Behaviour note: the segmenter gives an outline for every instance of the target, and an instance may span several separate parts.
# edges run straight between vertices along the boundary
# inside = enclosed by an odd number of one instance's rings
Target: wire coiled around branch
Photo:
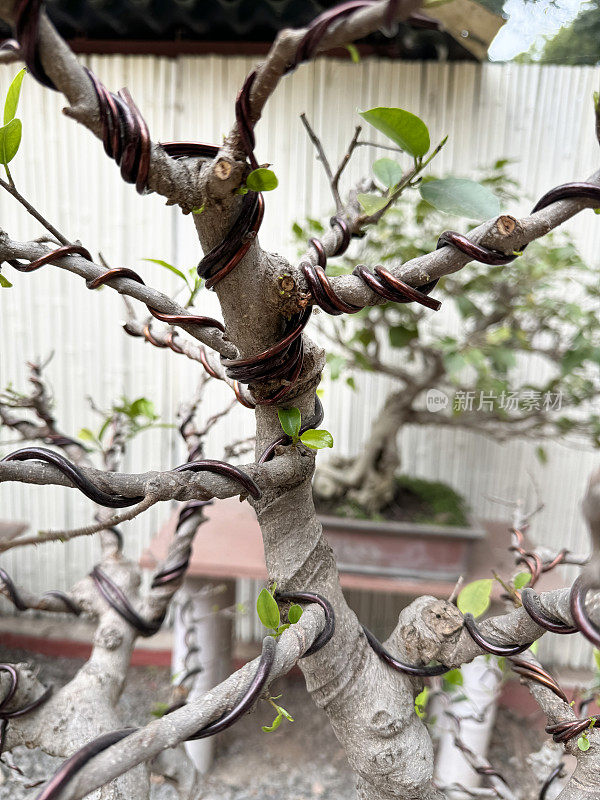
[[[276,643],[273,637],[268,636],[264,639],[258,666],[250,684],[232,708],[216,720],[204,726],[185,740],[190,741],[210,737],[230,727],[252,708],[263,692],[274,663],[276,651]],[[102,735],[88,743],[66,761],[61,766],[34,800],[55,800],[65,786],[73,779],[80,769],[97,755],[138,730],[137,728],[127,728]],[[333,609],[327,600],[316,594],[300,592],[281,595],[280,600],[299,600],[319,604],[325,610],[326,620],[325,627],[308,650],[303,655],[309,655],[316,652],[315,645],[319,643],[317,650],[324,646],[331,637],[334,625]],[[166,714],[172,713],[184,704],[180,703],[171,707]]]
[[[4,586],[6,590],[6,595],[18,611],[25,611],[31,608],[22,598],[17,587],[12,579],[4,569],[0,567],[0,581]],[[65,593],[58,590],[50,590],[45,592],[40,596],[43,601],[43,597],[53,597],[58,599],[63,603],[65,613],[70,613],[78,616],[81,614],[81,610],[74,600]],[[35,608],[41,610],[45,610],[38,604]]]
[[[591,588],[580,575],[573,585],[570,596],[571,610],[575,625],[571,626],[547,614],[542,608],[537,594],[530,587],[522,590],[521,595],[523,609],[537,625],[546,630],[560,634],[569,634],[580,632],[595,644],[598,639],[600,630],[589,617],[585,609],[585,596]],[[524,645],[505,645],[492,640],[484,635],[470,614],[465,614],[465,628],[473,640],[485,651],[498,656],[509,656],[514,672],[528,680],[537,682],[549,689],[564,702],[568,703],[565,693],[550,674],[540,666],[514,656],[528,648],[531,643]],[[596,724],[594,716],[580,719],[565,721],[545,727],[546,732],[553,735],[554,740],[559,743],[565,742],[581,734],[587,728],[592,727]],[[552,564],[560,563],[557,559],[553,559]]]
[[[53,687],[49,686],[39,697],[25,705],[12,711],[5,710],[14,697],[18,687],[19,677],[17,670],[11,664],[0,664],[0,672],[5,672],[9,674],[10,678],[10,685],[8,690],[0,702],[0,755],[2,754],[4,747],[7,729],[10,720],[22,717],[38,708],[48,700],[53,691]]]
[[[167,314],[147,305],[148,311],[157,319],[163,322],[173,325],[179,325],[186,324],[197,325],[201,327],[213,327],[223,332],[225,331],[223,324],[216,320],[208,317],[202,316],[182,314]],[[86,281],[86,285],[89,289],[94,290],[116,278],[127,278],[143,285],[145,284],[142,278],[134,271],[128,268],[115,268],[109,270],[96,278],[91,280]],[[154,345],[159,347],[164,346],[153,340]]]
[[[304,591],[298,592],[275,592],[274,599],[278,602],[300,602],[313,603],[319,605],[323,610],[325,614],[325,624],[322,630],[302,656],[304,658],[313,655],[324,647],[331,639],[335,631],[335,615],[333,607],[327,599],[317,593]]]
[[[37,460],[48,463],[55,467],[73,483],[85,496],[104,507],[123,508],[135,505],[145,498],[142,496],[126,497],[116,494],[110,494],[98,488],[78,467],[63,456],[53,451],[39,447],[26,447],[13,452],[3,458],[0,463],[15,461]]]
[[[53,451],[38,447],[27,447],[16,451],[3,458],[0,463],[15,461],[37,460],[46,462],[54,466],[72,482],[74,486],[90,499],[102,506],[117,508],[132,506],[144,499],[144,496],[126,497],[116,494],[110,494],[100,489],[74,464],[61,455]],[[174,468],[173,472],[191,471],[195,472],[202,471],[224,476],[238,483],[246,493],[258,500],[261,496],[261,490],[253,479],[239,468],[221,461],[205,459],[186,463]]]
[[[447,246],[451,246],[473,259],[488,265],[506,265],[514,261],[525,249],[526,244],[519,253],[507,254],[474,243],[461,234],[454,231],[446,231],[438,238],[437,249]],[[540,198],[530,213],[535,213],[559,201],[569,199],[587,199],[597,201],[597,207],[600,207],[600,186],[585,182],[570,182],[556,187],[550,190]]]
[[[423,677],[432,677],[442,675],[451,670],[451,667],[447,667],[442,664],[436,665],[413,665],[402,661],[388,652],[370,630],[363,626],[362,629],[370,646],[379,657],[393,669],[404,674]]]

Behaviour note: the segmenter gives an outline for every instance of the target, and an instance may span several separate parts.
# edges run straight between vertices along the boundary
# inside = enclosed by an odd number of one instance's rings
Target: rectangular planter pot
[[[470,551],[475,543],[486,536],[484,529],[473,527],[464,528],[400,522],[377,522],[324,515],[319,515],[327,539],[333,549],[341,572],[375,576],[453,581],[468,572]]]

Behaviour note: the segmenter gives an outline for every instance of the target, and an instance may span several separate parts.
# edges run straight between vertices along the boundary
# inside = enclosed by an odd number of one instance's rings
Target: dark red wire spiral
[[[188,741],[210,737],[230,727],[246,713],[262,695],[275,660],[276,646],[275,639],[269,636],[264,639],[262,651],[257,669],[248,687],[232,708],[220,717],[189,736]],[[127,728],[102,735],[88,743],[65,761],[34,800],[54,800],[62,790],[75,776],[80,769],[94,757],[136,731],[136,728]],[[278,594],[277,599],[283,601],[289,600],[319,604],[325,612],[325,626],[303,657],[313,654],[326,645],[334,633],[335,619],[332,606],[324,597],[308,592]],[[180,703],[170,707],[167,713],[172,713],[184,704]]]
[[[0,582],[4,585],[8,598],[18,611],[25,611],[30,608],[21,596],[16,585],[6,571],[0,567]],[[41,595],[42,598],[47,597],[54,597],[58,599],[63,603],[65,612],[73,614],[77,616],[81,615],[81,610],[74,600],[65,593],[57,590],[49,590]]]
[[[470,241],[464,236],[454,231],[445,231],[438,239],[437,248],[452,246],[471,258],[485,264],[494,265],[506,265],[512,262],[517,258],[519,254],[507,254],[481,246]],[[555,187],[542,196],[531,210],[532,214],[537,212],[556,202],[568,199],[589,199],[597,202],[597,207],[600,207],[600,186],[585,182],[572,182]],[[526,245],[522,248],[521,253],[526,249]]]
[[[100,489],[74,464],[63,456],[53,451],[39,447],[27,447],[13,452],[2,459],[0,463],[15,461],[37,460],[46,462],[56,467],[63,474],[84,494],[99,505],[107,507],[120,508],[134,505],[144,499],[144,496],[126,497],[116,494],[111,494]],[[224,476],[238,483],[245,493],[256,499],[261,498],[261,490],[253,479],[237,467],[221,461],[204,459],[186,463],[172,469],[173,472],[192,471],[205,471]]]
[[[151,142],[146,124],[127,89],[115,94],[109,92],[92,73],[88,72],[98,100],[105,152],[119,164],[123,178],[142,192],[146,189],[150,165]],[[281,341],[254,357],[224,361],[229,377],[243,383],[279,382],[280,386],[272,395],[255,400],[261,404],[277,404],[290,392],[301,373],[303,362],[302,331],[310,316],[307,310],[289,321]],[[205,278],[209,289],[229,273],[245,255],[260,227],[264,208],[261,196],[249,191],[243,198],[238,216],[222,242],[203,258],[198,267],[199,274]],[[372,273],[360,264],[354,271],[377,295],[394,302],[416,302],[433,309],[439,308],[439,302],[427,297],[437,283],[432,281],[416,289],[407,285],[379,265]],[[351,0],[321,13],[308,27],[287,67],[287,72],[314,56],[322,39],[335,23],[351,14],[374,4],[374,0]],[[52,85],[41,66],[37,49],[40,0],[20,0],[16,12],[16,33],[26,61],[35,77],[47,85]],[[305,261],[302,268],[316,304],[329,314],[354,313],[360,308],[337,298],[325,273],[326,259],[324,248],[316,238],[310,241],[317,253],[317,267]],[[247,77],[236,99],[235,110],[240,141],[252,168],[256,169],[254,124],[250,99],[257,71],[252,71]],[[515,258],[474,244],[456,232],[446,231],[439,238],[438,247],[453,246],[470,257],[489,264],[507,264]],[[534,212],[560,200],[581,197],[600,201],[600,187],[585,183],[571,183],[555,188],[543,196],[534,207]],[[217,146],[193,142],[178,142],[161,145],[170,157],[215,158],[219,151]],[[339,216],[331,220],[342,232],[342,241],[335,256],[345,251],[350,240],[347,223]],[[384,27],[391,28],[397,7],[397,0],[388,0]],[[175,315],[162,315],[157,318],[175,324],[181,322]],[[213,321],[196,324],[221,325]],[[37,261],[28,271],[42,265]],[[153,341],[149,330],[145,338]],[[43,264],[54,257],[49,254]],[[176,352],[176,346],[168,345]]]
[[[0,702],[0,757],[3,752],[8,724],[11,719],[20,718],[37,709],[47,701],[53,692],[53,686],[49,687],[37,698],[25,705],[12,711],[5,710],[14,697],[18,687],[19,676],[17,671],[11,664],[0,664],[0,672],[5,672],[9,674],[11,683],[7,692]]]

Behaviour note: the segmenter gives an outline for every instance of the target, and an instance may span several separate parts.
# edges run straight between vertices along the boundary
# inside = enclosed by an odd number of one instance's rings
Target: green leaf
[[[390,344],[394,347],[399,347],[397,348],[405,347],[409,342],[418,337],[418,329],[414,327],[401,326],[390,326],[388,329]]]
[[[590,742],[588,737],[586,734],[582,734],[578,739],[577,743],[579,750],[585,752],[590,748]]]
[[[598,649],[594,649],[594,657],[597,669],[600,670],[600,650]]]
[[[192,209],[192,214],[194,215],[198,215],[202,214],[205,210],[206,206],[206,204],[202,204],[201,206]]]
[[[381,158],[374,162],[372,166],[372,170],[374,175],[382,184],[388,188],[396,186],[402,178],[403,174],[402,167],[396,162],[389,158]]]
[[[516,365],[516,356],[513,350],[506,347],[495,347],[490,353],[490,357],[496,370],[502,373],[506,373],[510,369]]]
[[[18,119],[14,119],[0,129],[0,163],[6,165],[14,158],[18,151],[20,145],[22,133],[22,122]]]
[[[430,148],[430,138],[428,129],[424,122],[417,116],[400,108],[377,107],[370,110],[359,113],[366,121],[393,141],[404,151],[415,158],[423,157]]]
[[[294,722],[294,720],[287,710],[282,707],[278,706],[279,711],[288,721],[293,722]]]
[[[383,208],[388,203],[388,198],[373,194],[365,194],[359,193],[357,196],[358,201],[367,215],[371,216]]]
[[[340,355],[328,353],[327,356],[327,362],[329,366],[330,370],[330,376],[332,380],[338,379],[346,363],[346,359]]]
[[[257,192],[271,191],[278,187],[278,180],[274,172],[266,168],[258,168],[250,173],[246,180],[246,184],[247,188]]]
[[[285,433],[292,438],[298,437],[301,425],[301,413],[298,408],[294,408],[289,409],[279,408],[277,410],[281,426]]]
[[[498,345],[510,340],[512,335],[511,330],[508,326],[504,325],[495,329],[491,330],[486,333],[486,340],[489,344]]]
[[[356,391],[356,384],[355,380],[353,376],[348,376],[346,379],[346,384],[354,391]]]
[[[425,715],[425,710],[427,703],[429,691],[429,687],[426,686],[416,697],[414,703],[415,712],[419,718],[423,718]]]
[[[535,450],[536,455],[541,464],[546,464],[548,461],[548,457],[546,449],[541,446],[537,446]]]
[[[153,706],[151,710],[151,716],[157,718],[161,718],[166,714],[170,707],[169,703],[160,702],[156,702]]]
[[[283,716],[281,711],[280,711],[270,726],[262,726],[262,732],[272,732],[276,730],[280,726]]]
[[[443,355],[443,361],[447,371],[451,377],[456,377],[467,364],[467,360],[461,353],[455,352],[451,352]]]
[[[156,419],[158,416],[155,409],[154,403],[145,397],[141,397],[133,401],[129,409],[129,413],[132,418],[134,418],[142,416],[151,419]]]
[[[158,265],[170,271],[179,277],[187,284],[188,284],[187,278],[183,272],[171,264],[165,261],[160,259],[148,258],[141,259]]]
[[[534,641],[530,647],[529,649],[531,653],[535,654],[536,656],[539,648],[539,639],[535,641]]]
[[[11,288],[13,285],[5,276],[0,273],[0,287],[5,288]]]
[[[5,102],[4,111],[4,125],[14,119],[17,110],[23,79],[27,71],[26,68],[22,68],[16,75],[10,84]]]
[[[480,315],[481,313],[477,305],[464,295],[458,295],[454,299],[461,317],[466,318],[471,316]]]
[[[514,587],[517,591],[523,588],[531,581],[531,575],[528,571],[524,571],[519,573],[514,577],[513,582]]]
[[[451,670],[443,676],[443,683],[445,688],[449,687],[458,686],[463,686],[463,677],[462,673],[460,669]]]
[[[345,47],[348,51],[350,55],[351,59],[354,63],[360,63],[361,57],[360,59],[360,54],[357,48],[354,44],[346,44]]]
[[[490,606],[490,599],[493,581],[492,579],[480,579],[466,585],[459,594],[457,600],[457,605],[459,609],[463,614],[470,613],[475,617],[481,616]]]
[[[435,180],[422,183],[419,189],[422,198],[437,209],[446,213],[471,219],[479,220],[496,217],[500,212],[500,202],[497,196],[488,188],[474,181],[456,178],[449,178],[445,179]]]
[[[257,612],[260,620],[265,627],[271,629],[276,630],[280,623],[280,614],[278,606],[272,594],[264,587],[259,594],[257,601]]]
[[[574,347],[567,350],[562,359],[561,366],[563,375],[573,371],[573,370],[581,365],[590,355],[591,349],[585,345],[578,347]]]
[[[297,623],[302,616],[303,610],[301,606],[297,604],[293,604],[290,608],[288,612],[288,619],[291,624]]]
[[[78,438],[82,440],[82,441],[86,441],[95,442],[96,438],[91,430],[87,428],[83,428],[77,434]]]
[[[312,449],[332,448],[334,443],[333,437],[329,431],[325,430],[309,429],[301,435],[300,439],[304,445]]]

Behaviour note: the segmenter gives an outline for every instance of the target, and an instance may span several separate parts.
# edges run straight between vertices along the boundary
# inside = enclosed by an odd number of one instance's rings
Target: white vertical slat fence
[[[334,161],[342,155],[359,119],[355,111],[377,105],[398,105],[419,114],[429,125],[434,142],[449,133],[449,141],[434,165],[435,172],[470,176],[502,157],[513,159],[510,169],[527,189],[516,213],[525,211],[533,199],[557,183],[587,177],[598,165],[591,97],[599,82],[599,70],[584,67],[411,63],[365,59],[360,65],[325,59],[299,69],[282,83],[257,127],[257,159],[272,162],[281,186],[266,198],[266,214],[261,239],[264,246],[294,257],[291,223],[307,216],[328,219],[331,209],[328,187],[297,116],[305,110]],[[48,373],[53,383],[60,423],[67,434],[98,425],[86,397],[105,407],[122,394],[151,397],[165,420],[172,420],[179,401],[193,391],[199,367],[123,335],[119,323],[124,316],[121,298],[108,289],[91,294],[80,279],[49,266],[28,277],[4,268],[15,288],[0,291],[0,385],[25,386],[26,360],[56,351]],[[18,187],[67,237],[80,239],[93,253],[100,251],[111,265],[131,266],[158,288],[171,292],[178,287],[176,277],[140,259],[161,258],[188,269],[202,257],[191,221],[154,196],[139,199],[133,187],[123,184],[116,168],[89,133],[61,115],[61,98],[26,79],[22,93],[23,145],[11,168]],[[588,475],[599,459],[587,449],[550,444],[548,465],[540,466],[532,443],[514,442],[503,446],[466,433],[408,429],[402,435],[404,466],[407,472],[449,482],[466,496],[476,515],[499,516],[489,496],[521,497],[533,474],[547,505],[536,521],[536,535],[550,546],[586,550],[588,539],[577,508]],[[186,139],[219,142],[232,125],[234,96],[254,61],[248,57],[186,57],[96,56],[83,59],[111,90],[128,85],[157,140]],[[65,589],[88,571],[98,553],[93,538],[5,554],[1,562],[23,585]],[[28,519],[33,530],[82,524],[89,520],[89,502],[65,488],[0,485],[0,518]],[[337,452],[352,453],[367,434],[372,408],[380,408],[391,383],[378,376],[360,377],[358,394],[326,382],[326,425],[334,434]],[[183,450],[173,430],[165,428],[143,434],[132,446],[123,468],[133,471],[165,468],[183,460]],[[16,239],[40,236],[40,228],[7,194],[0,194],[0,226]],[[251,433],[252,413],[238,408],[210,435],[209,454],[219,458],[224,443]],[[135,559],[171,510],[162,506],[127,526],[127,552]],[[600,225],[589,211],[568,224],[585,258],[599,266]],[[575,666],[589,662],[589,649],[573,636],[551,652],[555,662]],[[372,153],[360,147],[345,176],[347,188],[368,171]],[[206,401],[204,412],[208,417],[229,398],[227,387],[215,385]],[[200,302],[205,313],[219,313],[214,295],[206,292]],[[5,92],[12,69],[0,70],[0,92]],[[434,325],[454,325],[450,313],[442,311]],[[239,631],[248,638],[254,632],[250,620],[243,621]],[[253,586],[241,584],[240,595],[250,599]],[[12,448],[2,443],[0,454]]]

